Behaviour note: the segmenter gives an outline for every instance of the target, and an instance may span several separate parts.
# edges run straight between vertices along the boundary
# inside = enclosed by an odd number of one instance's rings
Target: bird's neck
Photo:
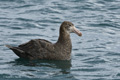
[[[59,44],[66,46],[67,45],[71,46],[71,42],[70,35],[67,31],[63,30],[60,29],[59,37],[57,43],[61,43]]]
[[[71,57],[72,44],[71,43],[70,34],[64,30],[60,29],[59,37],[57,42],[55,44],[55,50],[59,52],[55,52],[58,53],[60,58],[63,59],[67,59],[68,61]]]

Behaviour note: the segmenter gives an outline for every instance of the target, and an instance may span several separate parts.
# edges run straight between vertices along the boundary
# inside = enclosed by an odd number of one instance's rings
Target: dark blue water
[[[0,79],[2,80],[7,79],[16,80],[20,79],[22,80],[24,79],[29,80],[27,79],[40,80],[120,80],[120,0],[58,0],[60,1],[54,0],[0,0]],[[65,20],[73,22],[76,27],[83,33],[83,34],[82,38],[74,34],[71,34],[72,43],[73,47],[72,52],[72,57],[71,61],[56,61],[42,60],[32,61],[19,59],[13,52],[4,46],[6,44],[16,46],[20,44],[28,41],[32,39],[41,38],[48,40],[54,43],[57,41],[59,28],[60,24]]]

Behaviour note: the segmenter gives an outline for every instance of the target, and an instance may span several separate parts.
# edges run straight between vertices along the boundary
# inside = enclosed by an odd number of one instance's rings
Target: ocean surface
[[[58,0],[4,0],[0,0],[0,80],[7,80],[5,79],[12,80],[120,80],[120,0]],[[4,45],[8,44],[14,46],[24,43],[32,39],[38,39],[40,38],[48,40],[54,43],[57,41],[59,34],[59,27],[63,21],[71,21],[82,33],[83,35],[84,36],[80,37],[75,34],[71,34],[72,44],[72,57],[71,61],[65,61],[43,60],[33,60],[35,61],[25,60],[21,59],[12,52],[11,50],[4,46]]]

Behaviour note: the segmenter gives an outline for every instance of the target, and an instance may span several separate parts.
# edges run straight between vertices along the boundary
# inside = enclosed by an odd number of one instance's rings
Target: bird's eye
[[[71,25],[72,24],[68,25],[71,26]]]
[[[68,23],[68,27],[71,27],[73,25],[69,24]]]

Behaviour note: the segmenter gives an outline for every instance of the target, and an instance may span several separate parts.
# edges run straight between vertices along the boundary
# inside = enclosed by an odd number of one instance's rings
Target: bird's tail
[[[21,58],[31,58],[31,60],[33,56],[20,49],[19,47],[15,47],[8,45],[4,45],[7,47],[12,50],[15,54]]]
[[[17,47],[15,47],[8,45],[4,45],[13,51],[17,56],[22,57],[22,55],[25,56],[23,55],[24,53],[25,52]]]
[[[13,47],[9,45],[4,45],[7,47],[11,49],[13,48]]]

